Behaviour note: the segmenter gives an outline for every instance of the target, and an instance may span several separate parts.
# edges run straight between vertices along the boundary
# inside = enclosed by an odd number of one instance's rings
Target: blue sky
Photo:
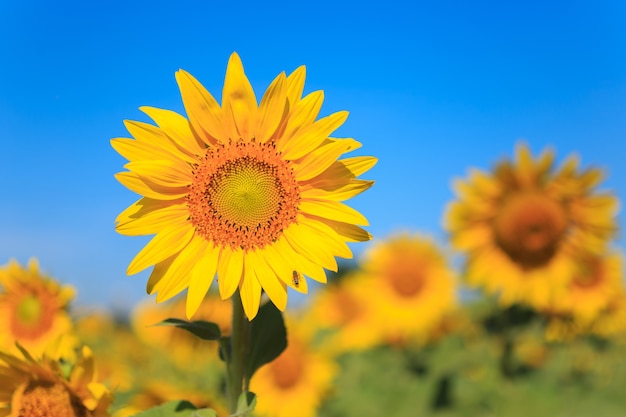
[[[112,178],[125,162],[110,146],[109,139],[127,135],[122,120],[148,120],[137,108],[145,104],[184,112],[173,73],[181,67],[193,74],[216,96],[220,95],[228,56],[237,50],[258,96],[279,71],[291,71],[304,63],[307,67],[306,91],[325,90],[324,115],[346,108],[351,115],[336,135],[355,137],[364,144],[358,153],[377,156],[381,162],[364,177],[377,180],[375,187],[351,202],[371,220],[370,232],[380,238],[402,228],[443,237],[441,222],[443,209],[452,198],[451,179],[464,176],[470,166],[488,169],[500,158],[510,155],[518,139],[526,140],[535,154],[550,144],[561,158],[575,151],[584,164],[604,167],[608,176],[602,188],[614,191],[623,201],[626,189],[626,2],[527,1],[518,3],[489,1],[399,2],[254,2],[248,6],[237,2],[179,1],[163,5],[158,2],[58,2],[28,1],[0,2],[0,188],[3,192],[0,207],[0,265],[14,257],[24,264],[32,255],[39,259],[43,270],[78,287],[78,305],[124,306],[144,298],[147,273],[126,277],[126,266],[149,238],[120,236],[114,232],[114,217],[137,198]],[[620,227],[624,229],[624,215],[620,213]]]

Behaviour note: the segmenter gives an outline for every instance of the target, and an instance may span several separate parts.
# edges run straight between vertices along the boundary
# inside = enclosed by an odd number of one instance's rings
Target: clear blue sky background
[[[576,151],[584,164],[604,167],[609,175],[603,186],[626,198],[626,2],[601,0],[593,2],[557,1],[503,2],[499,1],[381,2],[249,2],[173,1],[166,4],[150,1],[0,1],[0,264],[14,257],[24,263],[33,255],[39,258],[43,270],[79,288],[78,305],[123,305],[143,298],[147,274],[125,277],[126,266],[149,238],[116,235],[113,218],[138,197],[113,180],[125,161],[110,148],[109,138],[127,136],[122,119],[148,120],[137,108],[143,104],[184,112],[173,73],[181,67],[192,73],[219,98],[228,57],[237,50],[259,96],[276,74],[307,65],[306,91],[325,89],[324,115],[347,108],[352,114],[337,135],[356,137],[364,146],[358,153],[379,156],[380,163],[364,177],[377,180],[375,187],[351,203],[371,219],[370,231],[379,238],[403,228],[443,237],[441,222],[443,207],[452,199],[451,179],[465,175],[470,165],[487,169],[498,159],[511,154],[518,139],[525,139],[535,154],[551,144],[561,158]]]

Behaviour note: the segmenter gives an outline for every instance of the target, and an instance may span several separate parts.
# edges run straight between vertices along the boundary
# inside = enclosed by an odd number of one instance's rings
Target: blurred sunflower
[[[312,329],[317,329],[321,336],[321,350],[333,354],[340,354],[348,351],[366,349],[378,345],[382,340],[382,336],[372,324],[376,318],[375,313],[371,306],[371,298],[375,296],[367,285],[364,279],[351,271],[338,282],[321,289],[314,294],[303,315],[302,322]]]
[[[84,313],[75,319],[76,333],[80,341],[90,346],[98,360],[98,371],[99,379],[115,390],[116,393],[123,393],[131,390],[142,372],[137,372],[138,369],[144,370],[149,357],[144,346],[130,330],[125,322],[118,322],[108,311],[93,311]]]
[[[46,417],[50,416],[69,417],[104,417],[109,416],[107,410],[112,401],[112,395],[104,385],[98,382],[92,354],[88,347],[84,347],[80,358],[68,373],[57,361],[44,356],[41,360],[37,361],[25,350],[20,348],[22,358],[0,351],[0,417]]]
[[[369,287],[371,307],[377,320],[381,333],[388,342],[399,343],[410,340],[426,341],[441,323],[444,317],[451,312],[456,305],[456,291],[455,274],[448,264],[446,257],[432,240],[418,234],[412,235],[403,233],[384,240],[377,241],[369,248],[361,262],[363,274],[367,279],[365,286]]]
[[[565,292],[555,301],[553,310],[563,313],[571,314],[575,320],[585,323],[590,323],[604,311],[608,309],[613,300],[624,291],[623,282],[623,257],[617,253],[611,253],[600,256],[580,256],[577,260],[577,268]]]
[[[201,349],[206,349],[210,342],[202,340],[188,332],[173,326],[154,326],[164,320],[173,317],[180,317],[185,314],[185,299],[178,297],[170,302],[156,305],[148,302],[138,304],[133,311],[131,318],[132,329],[141,341],[149,346],[166,350],[170,358],[178,365],[190,365],[194,367],[198,367],[198,356],[193,353]],[[213,293],[209,293],[202,302],[202,307],[195,316],[194,319],[217,323],[223,336],[230,336],[232,317],[232,309],[229,302],[221,299]],[[215,354],[212,359],[217,359],[217,348],[215,343]],[[203,358],[211,359],[210,355],[202,355]]]
[[[15,345],[16,341],[33,355],[39,358],[44,352],[55,358],[72,358],[77,340],[73,334],[72,322],[68,312],[68,307],[75,294],[72,286],[62,286],[52,279],[41,274],[38,263],[35,259],[31,259],[27,268],[23,268],[17,261],[11,260],[8,265],[0,269],[0,318],[0,350],[9,352],[18,353]]]
[[[157,125],[128,121],[126,127],[134,138],[112,139],[112,146],[129,161],[124,167],[129,170],[115,175],[120,182],[143,197],[116,218],[116,231],[128,235],[157,234],[137,255],[126,270],[131,275],[155,264],[147,285],[148,293],[158,292],[157,302],[167,300],[188,287],[186,317],[194,315],[217,273],[221,298],[227,299],[239,288],[246,316],[251,319],[257,315],[262,288],[279,309],[285,310],[288,286],[304,292],[306,276],[321,282],[326,282],[324,268],[337,271],[335,256],[349,258],[353,255],[345,242],[368,241],[372,236],[357,225],[369,225],[365,217],[342,202],[370,188],[373,182],[356,178],[377,163],[374,157],[356,157],[338,160],[341,155],[360,147],[360,143],[351,138],[341,139],[328,137],[346,120],[348,112],[341,111],[316,121],[323,99],[323,92],[317,91],[302,97],[306,68],[300,67],[287,77],[284,72],[275,78],[258,104],[239,57],[233,52],[227,66],[221,106],[195,78],[183,70],[177,72],[176,77],[189,120],[171,111],[148,107],[141,108]]]
[[[467,279],[470,284],[483,287],[488,293],[499,293],[500,300],[505,306],[520,301],[539,309],[549,307],[556,298],[561,295],[576,272],[575,259],[578,253],[600,254],[616,230],[615,216],[618,206],[618,198],[608,193],[600,194],[594,190],[604,177],[601,170],[592,168],[579,172],[577,158],[570,156],[558,170],[553,171],[554,153],[546,150],[535,161],[525,143],[517,147],[517,162],[501,161],[491,174],[473,170],[468,179],[456,181],[455,188],[458,200],[449,205],[445,218],[445,226],[450,233],[452,244],[458,249],[468,253]]]
[[[332,358],[312,348],[310,344],[313,336],[313,330],[286,316],[286,323],[288,330],[288,345],[278,358],[258,369],[250,381],[250,391],[257,394],[257,403],[254,413],[259,416],[270,417],[290,417],[296,415],[300,417],[313,417],[317,415],[317,410],[325,396],[331,390],[333,379],[337,372],[337,366]]]

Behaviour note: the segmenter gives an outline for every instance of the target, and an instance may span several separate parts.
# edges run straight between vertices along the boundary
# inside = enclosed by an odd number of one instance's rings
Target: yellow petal
[[[169,268],[173,262],[176,258],[177,254],[173,254],[173,255],[162,261],[156,263],[151,273],[146,286],[146,290],[148,294],[154,294],[155,288],[167,272]]]
[[[334,140],[314,150],[310,153],[304,156],[301,160],[294,164],[294,170],[299,181],[305,181],[319,175],[333,164],[344,153],[360,148],[361,144],[357,141],[353,139],[341,139]]]
[[[372,235],[365,230],[359,227],[352,224],[326,219],[319,217],[307,214],[303,214],[303,216],[315,220],[322,222],[327,225],[335,231],[338,235],[343,237],[347,242],[361,242],[368,241],[372,239]]]
[[[175,224],[182,225],[188,222],[189,210],[186,203],[169,205],[165,207],[149,211],[145,210],[141,210],[131,218],[127,218],[122,221],[119,221],[115,228],[118,233],[132,236],[154,234],[167,227]]]
[[[181,159],[192,163],[195,159],[188,155],[171,147],[161,147],[149,142],[126,138],[115,138],[110,141],[112,147],[122,156],[129,161],[152,160],[158,159],[173,160],[177,160]]]
[[[232,295],[239,285],[242,279],[243,263],[243,251],[239,249],[233,250],[228,247],[226,247],[221,250],[218,266],[218,281],[221,299],[224,300],[232,296]]]
[[[302,255],[290,245],[284,235],[273,244],[273,245],[277,253],[280,253],[283,257],[288,255],[289,259],[288,261],[293,270],[312,278],[317,282],[326,283],[326,274],[322,266],[313,262],[309,261],[306,257]]]
[[[314,122],[318,115],[322,106],[324,97],[324,93],[320,90],[311,93],[301,100],[294,103],[289,102],[289,114],[283,130],[276,139],[279,149],[282,149],[283,145],[291,140],[294,134],[305,126],[309,126]]]
[[[195,314],[215,278],[220,250],[211,243],[206,241],[206,246],[200,250],[202,254],[191,272],[189,286],[186,303],[186,315],[189,320]]]
[[[289,101],[291,107],[301,99],[304,88],[305,81],[306,75],[306,66],[300,66],[290,74],[287,78],[287,97]]]
[[[176,204],[176,202],[172,201],[157,200],[148,198],[142,197],[119,214],[114,223],[124,223],[138,218],[145,214],[151,213],[153,211],[162,209],[171,205]],[[185,201],[181,199],[180,203]]]
[[[128,162],[124,167],[135,174],[140,178],[161,185],[168,187],[184,187],[190,185],[193,179],[191,167],[185,163],[181,162],[177,163],[173,161],[163,160],[155,160],[153,161],[138,161]]]
[[[145,197],[157,200],[174,200],[182,198],[186,196],[188,192],[187,187],[168,187],[151,182],[144,179],[140,179],[134,172],[121,172],[114,175],[119,182],[132,191]]]
[[[308,276],[314,280],[321,283],[327,283],[327,278],[323,267],[318,264],[311,261],[304,256],[297,254],[294,257],[294,261],[297,266],[296,271]],[[338,271],[335,267],[334,272]]]
[[[361,157],[347,158],[335,162],[325,171],[316,177],[304,182],[314,188],[330,188],[343,186],[371,168],[378,162],[376,157],[362,156]]]
[[[342,203],[328,200],[303,200],[299,203],[299,208],[302,212],[321,217],[342,222],[365,226],[369,225],[368,220],[360,213],[354,209]]]
[[[175,258],[165,275],[153,289],[158,292],[156,302],[162,302],[168,300],[181,292],[189,286],[191,272],[194,267],[202,256],[202,250],[206,245],[206,240],[199,236],[195,235],[188,244]]]
[[[319,199],[339,201],[345,201],[369,189],[374,183],[374,181],[362,180],[353,180],[346,184],[325,188],[320,188],[307,186],[303,186],[301,192],[301,197],[304,199]]]
[[[293,224],[283,232],[285,239],[293,249],[297,253],[306,258],[312,262],[330,270],[337,271],[337,264],[335,259],[329,248],[325,247],[311,230],[300,224]]]
[[[224,83],[222,98],[222,107],[224,111],[224,121],[230,138],[234,140],[241,138],[247,140],[252,139],[257,119],[257,103],[255,95],[250,83],[245,74],[242,63],[237,53],[233,53],[229,60]]]
[[[183,103],[191,124],[194,130],[207,145],[213,145],[218,141],[223,143],[227,142],[228,136],[223,124],[222,110],[217,102],[209,92],[190,74],[183,70],[179,70],[176,74],[176,79],[180,89]]]
[[[246,255],[246,266],[251,266],[261,286],[266,292],[270,299],[279,310],[284,311],[287,303],[287,292],[285,284],[279,280],[277,276],[267,263],[264,257],[255,251],[249,251]]]
[[[243,279],[240,285],[240,293],[241,299],[245,313],[249,320],[252,320],[257,315],[260,303],[261,293],[261,285],[256,276],[254,270],[250,264],[250,258],[246,255],[244,258],[245,262],[245,266],[243,270]]]
[[[152,150],[153,156],[145,159],[167,159],[190,160],[190,154],[184,151],[162,130],[158,127],[148,123],[126,120],[124,122],[126,128],[135,139],[138,144],[145,145]],[[163,154],[166,157],[158,157]]]
[[[141,271],[148,267],[164,260],[170,256],[179,252],[186,246],[191,239],[194,233],[194,228],[189,225],[189,227],[171,227],[164,229],[152,238],[148,243],[136,256],[130,264],[127,270],[127,275],[132,275]]]
[[[295,160],[309,153],[321,145],[323,141],[327,139],[329,135],[344,123],[347,118],[349,113],[346,111],[339,111],[321,119],[297,131],[289,141],[284,141],[279,144],[278,150],[283,152],[284,159]]]
[[[277,76],[265,93],[261,101],[258,120],[254,136],[258,142],[265,142],[270,139],[280,124],[289,108],[287,104],[285,76],[284,72]]]
[[[200,155],[204,152],[204,148],[192,132],[189,122],[185,117],[173,111],[151,107],[145,106],[138,108],[156,122],[163,132],[175,142],[181,150],[192,156]]]
[[[298,221],[303,228],[309,229],[313,240],[323,242],[322,246],[330,250],[333,255],[348,259],[352,259],[352,253],[347,244],[339,236],[335,231],[323,222],[318,221],[308,218],[305,216],[299,216]]]
[[[305,278],[300,271],[298,272],[297,264],[295,263],[290,255],[284,253],[277,249],[277,245],[273,244],[264,247],[261,253],[267,263],[282,282],[295,290],[304,294],[308,294],[308,286]],[[294,271],[299,274],[299,279],[296,283],[293,278]],[[285,248],[288,246],[284,246],[281,248]]]

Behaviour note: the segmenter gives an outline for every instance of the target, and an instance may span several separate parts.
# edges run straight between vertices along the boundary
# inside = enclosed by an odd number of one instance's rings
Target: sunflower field
[[[118,215],[115,226],[120,235],[152,237],[127,266],[129,276],[152,267],[146,291],[155,295],[125,313],[76,307],[73,286],[57,282],[35,258],[25,266],[12,259],[0,272],[0,417],[59,417],[256,416],[262,417],[453,416],[623,416],[626,409],[626,300],[623,253],[616,249],[618,197],[600,188],[605,171],[584,166],[572,155],[556,164],[556,151],[548,148],[535,155],[524,142],[488,170],[472,169],[454,184],[455,197],[442,212],[444,241],[414,230],[400,230],[388,236],[374,237],[367,231],[368,219],[349,205],[349,200],[373,187],[375,178],[362,178],[378,162],[375,156],[349,156],[362,145],[354,139],[332,136],[348,117],[344,110],[319,118],[324,96],[322,90],[304,94],[306,68],[278,74],[258,100],[237,53],[228,60],[221,103],[193,76],[182,69],[175,74],[186,114],[152,107],[140,108],[154,123],[125,121],[129,136],[111,139],[112,148],[128,161],[114,177],[139,197]],[[368,245],[358,257],[351,253],[357,245]]]

